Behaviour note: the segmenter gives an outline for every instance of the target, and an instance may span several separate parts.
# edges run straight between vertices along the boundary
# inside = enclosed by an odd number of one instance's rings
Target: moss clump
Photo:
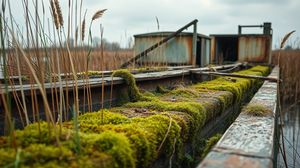
[[[190,138],[190,136],[186,136],[192,134],[193,130],[191,129],[191,125],[190,121],[194,121],[193,120],[192,116],[186,113],[180,112],[176,112],[172,111],[174,112],[169,112],[161,113],[168,116],[169,116],[175,121],[176,121],[178,125],[179,125],[181,129],[181,133],[182,141],[185,142]]]
[[[256,103],[252,103],[250,104],[245,107],[244,107],[242,111],[246,113],[247,114],[257,116],[266,116],[272,114],[272,110],[271,110],[265,106],[261,104]]]
[[[119,125],[109,125],[111,124],[100,126],[102,125],[81,124],[81,131],[88,133],[101,133],[112,132],[124,135],[128,138],[131,148],[133,152],[131,155],[135,158],[135,164],[141,167],[148,167],[152,161],[154,161],[159,156],[165,157],[169,157],[173,150],[174,143],[176,138],[176,146],[179,147],[182,141],[181,136],[181,128],[176,121],[178,121],[171,116],[169,117],[165,115],[154,115],[149,117],[143,118],[134,118],[131,123],[127,124]],[[158,150],[161,145],[160,152]],[[112,158],[115,158],[114,154]],[[96,139],[94,138],[88,138],[91,139]]]
[[[53,146],[42,144],[32,144],[27,147],[24,150],[20,158],[20,162],[25,165],[29,165],[33,164],[33,167],[40,165],[41,166],[44,164],[53,165],[61,167],[67,166],[71,159],[73,158],[75,161],[75,156],[71,150],[66,148],[62,146],[61,147]]]
[[[204,107],[199,103],[195,102],[169,102],[163,101],[157,100],[159,101],[144,101],[126,104],[125,107],[134,108],[146,108],[151,110],[155,110],[159,112],[171,111],[184,112],[192,116],[193,120],[190,121],[192,126],[192,129],[197,130],[203,126],[205,122],[206,118],[206,111]]]
[[[236,102],[240,102],[243,97],[244,97],[245,93],[247,93],[253,84],[257,84],[258,80],[252,79],[234,78],[230,78],[220,77],[214,80],[200,83],[193,86],[194,88],[199,89],[218,90],[225,91],[229,91],[234,94],[235,100]],[[269,73],[270,69],[269,67],[261,66],[255,66],[255,67],[245,70],[237,72],[235,72],[239,74],[258,75],[266,75]]]
[[[168,157],[172,154],[173,150],[174,143],[176,142],[175,146],[176,145],[179,149],[179,145],[180,146],[182,141],[180,137],[181,128],[180,127],[172,118],[164,115],[155,115],[145,118],[134,118],[133,121],[135,126],[147,132],[146,136],[148,140],[152,145],[156,151],[151,155],[155,158],[155,160],[160,152],[161,156]]]
[[[222,136],[221,134],[217,134],[207,140],[206,143],[206,144],[202,153],[201,158],[204,158],[209,152],[213,147],[219,140]]]
[[[165,87],[159,85],[158,87],[157,85],[155,92],[156,90],[156,93],[164,94],[169,92],[170,90],[165,88]]]
[[[136,84],[135,78],[133,76],[128,70],[122,69],[121,70],[117,70],[113,72],[112,76],[115,77],[120,77],[124,79],[128,87],[126,92],[121,92],[119,97],[120,101],[117,103],[120,105],[122,105],[128,102],[147,101],[155,100],[156,99],[154,96],[147,94],[141,94]]]
[[[50,127],[50,132],[49,132],[47,123],[43,122],[39,126],[36,124],[32,124],[26,127],[24,130],[15,132],[18,146],[22,149],[22,153],[20,155],[20,160],[23,165],[37,167],[44,165],[50,167],[67,167],[70,165],[77,167],[101,167],[101,165],[104,167],[136,167],[136,158],[133,152],[133,150],[128,138],[124,134],[110,131],[102,132],[98,134],[88,133],[79,133],[80,139],[81,152],[78,154],[76,144],[74,140],[74,132],[65,128],[61,129],[60,135],[57,133],[59,141],[59,145],[58,145],[54,130]],[[10,160],[13,156],[1,154],[0,163],[7,164],[4,160]],[[6,148],[5,151],[11,150],[11,148]]]
[[[125,135],[128,139],[130,143],[130,147],[132,148],[133,152],[133,157],[136,158],[136,165],[140,165],[140,167],[147,167],[153,159],[154,147],[151,147],[151,145],[148,140],[146,135],[147,133],[143,130],[139,128],[137,128],[134,124],[114,125],[108,124],[110,125],[105,125],[101,126],[101,125],[81,124],[81,131],[87,133],[100,133],[108,131],[111,131]]]
[[[16,156],[15,150],[11,148],[0,148],[0,167],[14,167],[14,163]]]
[[[48,145],[42,144],[32,144],[27,147],[22,149],[20,148],[19,147],[18,152],[10,148],[6,149],[0,149],[0,166],[3,167],[15,167],[16,162],[21,167],[25,166],[32,167],[52,167],[50,168],[59,167],[67,167],[70,165],[77,165],[76,161],[76,157],[72,152],[72,151],[62,146],[59,147],[55,146]],[[17,158],[16,160],[17,156],[18,154],[18,160]]]
[[[137,86],[136,85],[135,79],[131,73],[127,70],[121,69],[123,70],[118,70],[113,72],[112,76],[115,77],[119,77],[123,78],[128,86],[128,95],[130,99],[130,101],[132,101],[134,102],[139,100],[142,96],[142,95],[139,90]]]
[[[122,168],[135,167],[135,160],[133,157],[133,152],[131,148],[130,149],[130,144],[128,140],[124,135],[109,131],[100,134],[93,145],[94,149],[96,148],[97,149],[112,156],[113,162],[114,163],[113,167],[118,167]]]
[[[241,84],[235,81],[230,80],[226,80],[226,78],[220,78],[210,81],[197,84],[194,87],[197,89],[206,89],[212,90],[229,91],[230,92],[234,95],[235,101],[239,102],[241,100],[243,92],[242,88],[241,87],[240,88]]]
[[[67,140],[70,136],[70,130],[63,128],[60,130],[57,125],[55,128],[53,125],[48,125],[48,123],[44,122],[39,122],[41,123],[37,123],[31,124],[25,127],[24,130],[17,130],[15,134],[16,136],[17,142],[19,146],[26,147],[32,144],[56,144],[57,140],[62,141],[63,141]]]
[[[250,71],[255,72],[259,72],[263,75],[261,76],[266,76],[270,73],[271,69],[270,67],[266,66],[265,66],[257,65],[259,66],[255,66],[249,69]]]
[[[113,113],[108,110],[104,109],[97,112],[94,112],[86,113],[78,117],[78,120],[80,124],[100,125],[109,124],[118,124],[129,123],[130,121],[130,119],[125,116],[121,114],[115,113]]]
[[[199,97],[199,93],[200,94],[198,90],[197,92],[197,90],[190,87],[181,87],[183,88],[178,88],[173,90],[168,94],[170,95],[183,97],[190,98],[195,98]]]
[[[100,71],[88,71],[86,72],[80,72],[76,74],[79,76],[85,75],[92,76],[100,75],[103,73]]]

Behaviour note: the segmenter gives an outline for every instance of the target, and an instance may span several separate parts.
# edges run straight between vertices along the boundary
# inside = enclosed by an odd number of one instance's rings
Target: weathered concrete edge
[[[275,137],[275,120],[277,96],[277,84],[266,81],[263,85],[253,97],[249,104],[259,103],[263,103],[267,108],[273,111],[273,114],[266,116],[261,117],[255,116],[251,116],[247,114],[242,111],[241,113],[232,125],[228,129],[224,134],[220,140],[216,145],[206,157],[198,166],[199,168],[202,167],[249,167],[273,167],[274,152]],[[279,72],[277,67],[275,67],[269,77],[278,77]]]

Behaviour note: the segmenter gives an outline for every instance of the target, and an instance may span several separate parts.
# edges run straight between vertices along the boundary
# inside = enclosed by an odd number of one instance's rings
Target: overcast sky
[[[83,11],[88,8],[87,17],[88,21],[96,10],[103,9],[108,9],[100,20],[96,21],[92,28],[94,36],[100,36],[99,26],[100,22],[104,27],[104,37],[110,41],[115,41],[124,44],[127,38],[135,34],[157,31],[157,26],[155,17],[158,17],[161,31],[175,31],[187,23],[194,19],[198,19],[198,32],[206,35],[213,34],[230,34],[237,33],[237,26],[240,24],[261,24],[264,22],[272,22],[273,34],[273,44],[278,44],[280,38],[289,31],[296,30],[292,40],[299,42],[300,32],[299,12],[300,6],[300,0],[183,0],[96,0],[83,0]],[[22,23],[22,16],[20,12],[22,8],[20,0],[11,1],[16,20]],[[60,0],[64,17],[66,19],[68,12],[68,0]],[[248,32],[263,32],[259,28],[257,29],[248,29]],[[49,5],[48,0],[44,0],[47,6]]]

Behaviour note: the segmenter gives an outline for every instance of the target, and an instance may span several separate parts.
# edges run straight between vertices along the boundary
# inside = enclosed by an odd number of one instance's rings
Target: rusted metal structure
[[[135,35],[135,45],[134,50],[137,55],[133,58],[127,62],[122,65],[123,68],[133,63],[144,64],[151,64],[178,65],[183,65],[204,66],[209,64],[210,60],[210,37],[197,33],[197,24],[198,20],[193,20],[193,21],[174,32],[155,32]],[[191,26],[193,26],[193,32],[182,32],[186,29]]]
[[[238,34],[224,34],[210,35],[211,39],[211,59],[212,63],[217,64],[221,64],[231,62],[241,62],[264,63],[270,63],[271,56],[272,40],[272,32],[271,23],[265,23],[262,25],[238,25]],[[242,28],[258,28],[263,28],[263,34],[242,34]]]
[[[173,65],[193,65],[204,66],[209,64],[210,48],[210,37],[200,34],[196,35],[197,40],[195,44],[193,38],[193,33],[183,32],[178,35],[172,39],[167,42],[166,44],[159,47],[154,51],[153,51],[139,60],[139,62],[144,63],[163,63]],[[143,51],[148,47],[166,37],[173,32],[155,32],[151,33],[135,35],[135,45],[134,49],[135,53],[139,53]],[[194,55],[194,50],[197,52]]]
[[[197,24],[198,20],[196,19],[186,25],[182,27],[175,32],[172,32],[165,37],[161,39],[153,44],[150,44],[150,46],[140,52],[134,57],[128,61],[124,63],[121,67],[122,68],[124,68],[130,64],[135,63],[136,63],[137,60],[146,56],[147,56],[147,54],[161,46],[168,42],[170,40],[177,36],[181,33],[186,29],[190,27],[191,26],[193,26],[193,54],[195,57],[196,53],[196,45],[195,45],[197,41]]]

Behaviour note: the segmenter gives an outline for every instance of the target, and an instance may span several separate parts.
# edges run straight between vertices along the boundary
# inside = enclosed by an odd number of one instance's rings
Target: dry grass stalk
[[[282,107],[280,99],[281,97],[280,91],[281,85],[281,84],[278,80],[277,85],[277,95],[279,102],[278,100],[279,117],[279,121],[281,125],[280,130],[282,134],[283,132],[283,128],[282,127],[283,123],[282,119],[283,121]],[[283,48],[286,42],[290,36],[290,35],[294,33],[296,31],[292,31],[288,33],[284,36],[284,37],[281,42],[280,49],[278,57],[279,74],[280,75],[282,71],[281,68],[282,68],[280,63],[281,51]],[[286,167],[288,167],[287,164],[286,154],[285,150],[283,150],[282,154],[284,161]],[[282,148],[285,149],[285,145],[283,137],[283,133],[282,135],[281,137],[282,143]]]
[[[156,20],[158,32],[160,30],[160,26],[159,21],[157,16],[156,15]]]

